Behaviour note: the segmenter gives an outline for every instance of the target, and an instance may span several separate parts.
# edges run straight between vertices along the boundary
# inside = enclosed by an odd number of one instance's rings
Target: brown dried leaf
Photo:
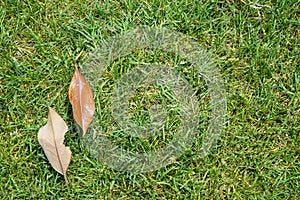
[[[49,108],[48,121],[46,125],[40,128],[38,135],[38,140],[44,151],[49,161],[54,169],[58,172],[63,175],[65,180],[67,186],[69,182],[66,174],[71,158],[71,153],[70,149],[63,144],[64,140],[64,136],[68,129],[67,125],[61,117],[50,107]]]
[[[90,87],[82,75],[79,71],[77,67],[72,78],[69,89],[69,100],[72,105],[73,115],[75,120],[81,128],[83,132],[82,135],[83,136],[85,135],[92,120],[95,109],[95,103],[93,97],[92,91]]]

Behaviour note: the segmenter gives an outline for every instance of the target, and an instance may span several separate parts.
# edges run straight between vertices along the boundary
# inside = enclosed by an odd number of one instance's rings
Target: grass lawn
[[[133,1],[59,0],[48,1],[26,0],[0,0],[0,198],[5,199],[298,199],[300,195],[300,53],[300,4],[297,0],[265,1],[211,1],[185,0],[167,1],[151,0]],[[168,166],[155,171],[141,174],[134,174],[117,171],[99,162],[87,151],[76,130],[68,97],[68,88],[75,68],[74,61],[81,64],[102,40],[136,27],[137,25],[158,26],[183,33],[197,41],[203,48],[208,50],[221,73],[227,94],[227,121],[216,147],[207,157],[199,158],[197,151],[201,145],[201,136],[205,129],[209,112],[205,112],[203,120],[191,149]],[[125,72],[135,67],[134,63],[148,62],[157,63],[161,62],[170,63],[174,61],[200,96],[205,89],[205,84],[191,66],[181,64],[183,60],[165,52],[144,50],[134,52],[124,58],[120,58],[109,67],[105,87],[98,91],[101,95],[98,105],[103,112],[103,124],[107,126],[107,134],[113,133],[109,128],[111,116],[105,114],[110,108],[110,96],[116,82]],[[70,128],[66,135],[65,144],[71,148],[72,158],[67,174],[70,182],[69,186],[64,186],[64,177],[53,170],[37,140],[37,132],[47,121],[48,106],[52,107],[61,115]],[[137,145],[137,151],[144,146],[138,139],[134,144],[110,135],[120,145]],[[159,95],[150,95],[146,103],[161,100]],[[134,108],[141,110],[143,105]],[[143,124],[143,119],[136,118]]]

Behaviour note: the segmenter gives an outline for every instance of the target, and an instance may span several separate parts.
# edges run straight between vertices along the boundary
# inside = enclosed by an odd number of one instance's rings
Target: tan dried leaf
[[[48,121],[46,125],[40,128],[38,135],[38,140],[43,149],[46,156],[54,169],[58,172],[63,175],[65,180],[67,186],[69,182],[66,174],[71,158],[71,152],[69,147],[67,147],[63,144],[64,140],[64,136],[68,129],[67,125],[61,117],[50,107],[49,108]]]
[[[75,120],[81,128],[83,132],[82,131],[82,136],[84,136],[85,135],[92,120],[94,114],[95,108],[95,103],[93,97],[92,91],[90,87],[82,75],[79,71],[77,67],[72,78],[69,89],[69,100],[72,106],[73,114]]]

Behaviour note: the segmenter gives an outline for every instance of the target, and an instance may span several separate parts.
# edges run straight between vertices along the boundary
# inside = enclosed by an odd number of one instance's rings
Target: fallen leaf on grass
[[[68,129],[67,125],[61,117],[50,107],[49,108],[48,121],[46,125],[41,128],[38,133],[38,140],[44,151],[49,161],[54,169],[58,172],[63,175],[65,180],[67,186],[69,182],[66,174],[71,158],[71,152],[69,147],[67,147],[63,144],[64,140],[64,136]]]
[[[83,132],[82,135],[83,136],[85,135],[92,120],[95,109],[95,103],[93,97],[92,91],[90,87],[82,75],[79,71],[77,67],[72,78],[69,89],[69,100],[72,106],[73,114],[75,120],[81,128]]]

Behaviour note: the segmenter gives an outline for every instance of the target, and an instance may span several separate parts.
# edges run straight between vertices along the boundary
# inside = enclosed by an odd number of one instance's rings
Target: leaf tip
[[[54,110],[53,109],[53,108],[49,106],[48,107],[49,112]]]
[[[65,186],[68,186],[69,185],[69,181],[66,175],[64,175],[65,182]]]

